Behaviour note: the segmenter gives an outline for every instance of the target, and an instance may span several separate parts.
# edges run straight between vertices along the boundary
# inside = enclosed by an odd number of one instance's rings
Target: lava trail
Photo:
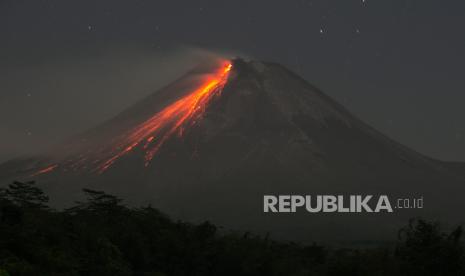
[[[104,159],[97,167],[97,172],[102,173],[112,165],[120,158],[140,146],[145,150],[145,165],[147,166],[157,152],[167,140],[175,134],[182,135],[185,128],[193,124],[201,116],[204,111],[206,106],[212,97],[220,93],[227,81],[232,65],[230,61],[222,61],[219,69],[205,77],[201,85],[185,96],[177,100],[164,108],[145,121],[138,125],[118,141],[116,145],[113,144],[110,156]]]
[[[195,123],[202,116],[208,103],[214,96],[219,94],[222,90],[227,81],[232,65],[229,60],[223,60],[219,64],[215,71],[206,75],[202,79],[201,84],[181,98],[168,105],[161,110],[128,131],[106,143],[96,150],[88,150],[86,154],[81,154],[77,156],[65,159],[57,164],[49,165],[35,172],[32,176],[35,176],[51,172],[59,167],[64,171],[90,170],[95,172],[102,173],[109,168],[119,159],[137,148],[143,149],[145,157],[145,166],[147,166],[158,151],[169,138],[176,134],[181,136],[184,130]]]
[[[54,165],[50,165],[32,174],[31,177],[37,176],[43,174],[45,174],[51,172],[57,168],[59,166],[56,164],[52,164]]]

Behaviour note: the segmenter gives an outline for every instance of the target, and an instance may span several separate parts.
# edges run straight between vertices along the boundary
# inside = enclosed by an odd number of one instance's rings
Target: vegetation
[[[181,222],[175,222],[152,207],[136,208],[125,207],[120,199],[100,191],[84,190],[88,200],[64,211],[57,211],[47,207],[48,197],[31,182],[25,183],[15,182],[0,192],[0,276],[13,275],[223,275],[464,275],[464,249],[462,241],[462,229],[458,228],[450,233],[442,233],[439,224],[416,220],[400,230],[397,244],[392,248],[348,249],[331,249],[316,245],[303,245],[275,241],[246,233],[222,234],[209,221],[198,225]]]

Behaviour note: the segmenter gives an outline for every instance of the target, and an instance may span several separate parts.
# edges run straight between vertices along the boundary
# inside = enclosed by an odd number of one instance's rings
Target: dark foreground
[[[134,208],[125,207],[118,198],[98,191],[84,190],[88,198],[87,202],[77,202],[74,207],[59,212],[47,207],[48,197],[32,183],[15,182],[0,192],[0,276],[12,275],[465,275],[464,249],[461,227],[449,233],[442,232],[438,224],[413,219],[406,227],[400,229],[396,245],[365,249],[337,249],[314,245],[304,245],[275,241],[248,233],[220,233],[217,227],[207,222],[198,225],[173,221],[152,207]]]

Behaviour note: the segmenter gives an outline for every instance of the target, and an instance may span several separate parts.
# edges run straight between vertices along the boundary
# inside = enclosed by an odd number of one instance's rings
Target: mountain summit
[[[193,220],[211,220],[228,228],[268,232],[277,237],[299,240],[317,240],[337,237],[337,240],[374,240],[393,236],[394,231],[410,217],[421,216],[461,221],[460,215],[451,215],[456,208],[464,208],[458,195],[463,191],[464,177],[457,168],[418,153],[388,138],[352,115],[342,106],[297,75],[278,64],[236,59],[217,61],[197,67],[179,79],[137,103],[112,119],[57,148],[56,152],[24,160],[12,160],[0,166],[0,173],[6,181],[17,179],[36,179],[60,205],[76,199],[79,189],[86,188],[104,190],[122,197],[132,204],[149,203],[178,218]],[[424,198],[424,209],[398,210],[389,214],[309,214],[305,213],[285,214],[263,213],[263,195],[283,195],[388,195],[392,198]]]

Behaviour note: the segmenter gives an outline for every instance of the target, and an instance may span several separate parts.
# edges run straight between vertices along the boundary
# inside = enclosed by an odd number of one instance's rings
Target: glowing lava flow
[[[58,166],[59,165],[55,164],[42,169],[31,175],[31,177],[37,176],[43,174],[45,174],[51,172],[57,168]]]
[[[111,156],[98,166],[97,171],[101,173],[108,169],[117,160],[133,150],[138,146],[142,144],[145,151],[145,165],[147,166],[157,152],[167,139],[177,132],[181,136],[184,128],[194,123],[202,114],[207,104],[212,97],[220,92],[226,83],[228,76],[232,66],[229,61],[224,61],[219,70],[207,76],[202,85],[192,92],[180,99],[169,105],[142,123],[137,126],[120,141],[116,146],[117,150],[112,152]]]

